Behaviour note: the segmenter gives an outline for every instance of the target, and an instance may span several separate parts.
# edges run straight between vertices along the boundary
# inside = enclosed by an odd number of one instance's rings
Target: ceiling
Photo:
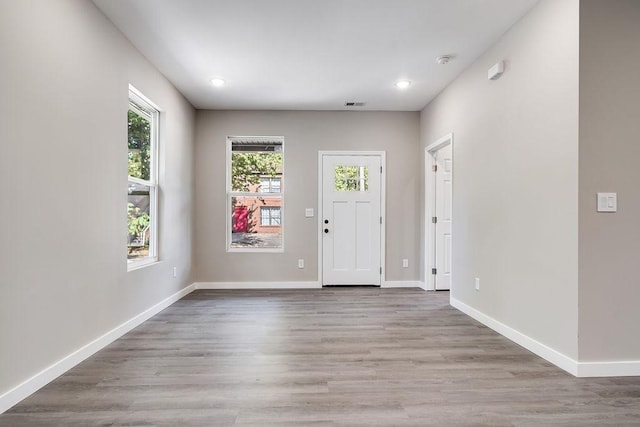
[[[120,0],[92,0],[103,12],[160,71],[199,109],[362,110],[416,111],[421,109],[533,6],[537,0]],[[434,58],[441,55],[451,55],[455,58],[446,65],[439,65]],[[408,89],[400,90],[393,85],[400,79],[409,79],[412,83]],[[215,87],[209,82],[215,76],[225,80],[224,87]],[[346,101],[365,102],[363,107],[344,107]]]

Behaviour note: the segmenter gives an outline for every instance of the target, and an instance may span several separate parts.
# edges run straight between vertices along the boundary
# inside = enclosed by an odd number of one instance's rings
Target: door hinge
[[[384,223],[382,221],[382,216],[380,216],[380,224]]]
[[[437,172],[437,165],[432,165],[432,170],[433,172]]]
[[[382,175],[383,168],[384,167],[380,166],[380,172]]]
[[[382,267],[379,268],[380,275],[382,275]]]
[[[433,224],[437,223],[437,217],[433,216],[435,217],[432,217],[432,223],[435,223]]]
[[[436,268],[432,268],[432,274],[435,275],[437,274],[437,270]]]

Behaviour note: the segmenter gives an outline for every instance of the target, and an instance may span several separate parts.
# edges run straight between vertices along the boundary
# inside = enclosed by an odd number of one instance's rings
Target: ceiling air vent
[[[343,105],[346,107],[361,107],[365,106],[365,102],[358,102],[352,101],[348,101]]]

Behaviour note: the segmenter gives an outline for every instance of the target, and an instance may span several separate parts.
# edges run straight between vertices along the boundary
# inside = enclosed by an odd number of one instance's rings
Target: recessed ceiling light
[[[410,85],[411,87],[411,81],[407,80],[400,80],[396,82],[395,85],[398,89],[407,89]]]
[[[216,77],[217,78],[212,78],[210,81],[212,85],[216,87],[220,87],[224,86],[225,82],[222,78],[218,78]]]

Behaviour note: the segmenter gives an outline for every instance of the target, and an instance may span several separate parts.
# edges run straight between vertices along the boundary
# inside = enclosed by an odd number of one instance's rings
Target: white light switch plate
[[[597,193],[597,212],[617,212],[617,193]]]
[[[306,208],[305,211],[305,217],[309,218],[314,216],[314,209],[312,208]]]

